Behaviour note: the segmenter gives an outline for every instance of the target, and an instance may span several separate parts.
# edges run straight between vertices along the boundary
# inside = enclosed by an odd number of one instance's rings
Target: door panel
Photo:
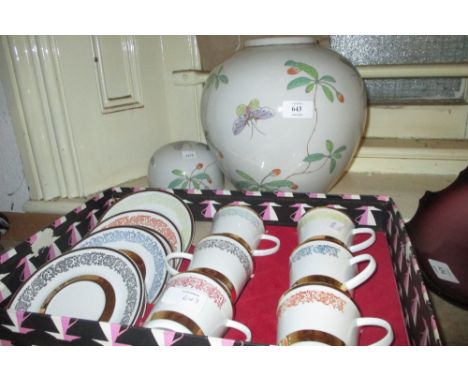
[[[93,36],[92,39],[96,74],[98,79],[99,89],[103,113],[119,111],[144,106],[141,93],[141,72],[138,60],[137,41],[133,36]]]
[[[21,115],[14,127],[24,139],[19,140],[20,152],[28,159],[24,164],[30,174],[28,181],[33,199],[51,199],[55,197],[86,196],[106,188],[146,175],[149,159],[156,149],[172,141],[183,139],[202,140],[203,136],[200,124],[198,100],[202,85],[195,87],[175,88],[172,79],[172,71],[184,68],[200,69],[195,37],[188,36],[63,36],[45,37],[24,36],[20,37],[2,37],[5,47],[3,53],[9,55],[10,66],[8,71],[2,70],[2,77],[7,77],[12,86],[9,97]],[[20,66],[13,56],[20,46],[24,59]],[[76,183],[64,181],[72,170],[75,174]],[[56,165],[61,156],[70,163],[64,166]],[[37,96],[29,97],[30,89],[46,90],[34,92]],[[32,152],[36,158],[45,157],[48,161],[35,161]],[[67,136],[66,145],[60,145],[63,136]],[[23,118],[33,114],[28,111],[33,109],[35,118]],[[54,67],[53,75],[48,75],[50,66]],[[32,39],[35,45],[24,43]],[[37,55],[48,59],[35,59]]]

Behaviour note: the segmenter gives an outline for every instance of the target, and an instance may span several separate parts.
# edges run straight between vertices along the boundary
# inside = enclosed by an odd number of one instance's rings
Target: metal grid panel
[[[355,65],[421,64],[460,63],[468,62],[468,36],[330,36],[330,47],[344,56]],[[368,92],[369,102],[376,104],[417,103],[464,103],[465,80],[460,78],[423,78],[419,79],[374,79],[365,81]]]

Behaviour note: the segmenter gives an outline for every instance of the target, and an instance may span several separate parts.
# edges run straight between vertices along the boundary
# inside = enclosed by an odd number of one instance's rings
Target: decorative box
[[[220,207],[233,202],[244,202],[257,211],[263,219],[268,232],[281,238],[281,250],[273,255],[255,259],[255,276],[248,282],[235,307],[235,319],[249,326],[252,332],[252,343],[245,343],[238,339],[235,332],[228,331],[223,338],[203,337],[135,326],[124,326],[116,323],[100,322],[7,309],[9,300],[22,283],[41,265],[67,251],[93,228],[106,209],[118,199],[138,189],[130,188],[113,188],[100,193],[17,246],[0,255],[0,344],[5,345],[250,345],[275,345],[276,327],[276,308],[278,300],[288,287],[288,257],[297,244],[296,224],[307,209],[317,206],[333,206],[341,209],[352,217],[357,226],[368,226],[375,229],[378,239],[366,252],[371,253],[377,261],[377,271],[368,281],[356,289],[354,297],[363,315],[383,318],[391,323],[395,334],[394,345],[442,345],[434,313],[402,218],[392,199],[383,195],[378,196],[309,194],[284,192],[274,193],[246,192],[222,190],[171,190],[189,205],[198,226],[202,222],[209,222]],[[360,345],[371,343],[380,333],[365,329],[360,338]]]

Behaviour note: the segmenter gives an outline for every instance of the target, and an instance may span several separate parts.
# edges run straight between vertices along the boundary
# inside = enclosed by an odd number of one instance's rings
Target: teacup
[[[393,332],[390,324],[383,319],[370,317],[362,317],[356,304],[347,294],[330,286],[311,283],[294,287],[285,292],[279,301],[277,309],[277,344],[282,345],[348,345],[353,346],[358,344],[358,339],[361,328],[370,326],[379,327],[385,329],[385,336],[370,345],[390,345],[393,340]]]
[[[329,240],[335,240],[347,247],[354,253],[365,249],[369,247],[375,242],[376,236],[374,230],[366,227],[356,228],[350,217],[344,213],[335,209],[326,207],[317,207],[310,210],[302,216],[298,223],[297,230],[298,228],[299,243],[303,243],[308,240],[315,238],[321,238]],[[358,234],[369,234],[368,238],[361,242],[353,245],[354,236]]]
[[[155,304],[144,326],[150,328],[156,328],[204,336],[211,336],[222,337],[229,327],[240,331],[245,337],[245,341],[251,341],[251,330],[242,323],[232,320],[233,314],[233,307],[228,294],[221,284],[207,276],[196,272],[185,272],[177,275],[168,280],[166,288]]]
[[[245,206],[229,205],[223,207],[218,210],[214,217],[211,232],[214,233],[228,233],[236,236],[246,241],[254,256],[264,256],[273,254],[277,252],[280,246],[280,240],[276,237],[265,233],[265,228],[262,220],[258,214],[252,209]],[[273,247],[265,249],[257,250],[258,246],[262,240],[270,241],[274,243]]]
[[[292,286],[315,281],[333,285],[344,291],[351,291],[369,279],[376,270],[376,260],[369,254],[362,254],[355,256],[345,247],[335,242],[317,239],[308,241],[298,246],[292,253],[289,260],[290,272],[290,285]],[[367,266],[359,273],[357,265],[362,262],[368,262]]]
[[[218,234],[207,236],[196,245],[193,255],[189,253],[177,252],[170,254],[166,257],[166,263],[168,271],[172,276],[180,273],[171,264],[171,260],[176,259],[186,259],[191,262],[187,270],[199,272],[217,280],[228,290],[231,297],[232,302],[236,301],[250,277],[252,276],[254,268],[253,258],[248,247],[244,244],[228,234]]]

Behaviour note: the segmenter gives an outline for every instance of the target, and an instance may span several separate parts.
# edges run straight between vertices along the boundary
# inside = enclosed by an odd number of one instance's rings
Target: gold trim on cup
[[[111,284],[103,278],[95,275],[82,275],[70,279],[66,281],[61,284],[50,293],[41,305],[39,309],[39,313],[45,314],[48,306],[52,300],[60,291],[69,286],[77,282],[88,281],[93,282],[97,284],[101,287],[104,292],[105,298],[105,306],[103,311],[101,315],[98,319],[98,321],[109,321],[115,308],[115,304],[116,300],[114,291]]]
[[[326,235],[318,235],[309,238],[302,242],[300,246],[304,245],[304,244],[316,241],[327,241],[332,242],[342,247],[347,251],[351,253],[348,248],[344,242],[334,237]]]
[[[299,342],[310,341],[315,341],[323,343],[327,345],[334,346],[345,346],[345,344],[342,340],[335,336],[331,334],[322,331],[316,330],[300,330],[289,334],[279,341],[277,345],[284,346],[289,346]]]
[[[299,279],[294,283],[292,285],[290,290],[294,289],[296,286],[311,285],[309,284],[318,285],[322,285],[331,287],[348,295],[348,297],[351,297],[350,292],[344,284],[333,278],[328,276],[322,275],[309,275],[303,277]]]
[[[184,314],[174,311],[159,311],[152,314],[147,322],[159,319],[164,319],[174,321],[188,329],[192,334],[201,336],[205,336],[204,332],[198,325],[198,324],[189,317]]]
[[[210,268],[204,267],[200,267],[198,268],[192,269],[189,271],[196,273],[201,274],[217,281],[223,288],[228,294],[231,298],[231,302],[235,302],[237,298],[237,294],[234,286],[230,280],[226,276],[220,272]]]
[[[298,285],[297,282],[282,294],[279,300],[280,301],[282,300],[284,296],[293,291],[302,287],[310,286],[314,286],[314,285],[326,287],[330,288],[339,292],[340,293],[344,294],[348,299],[352,299],[351,298],[348,293],[343,292],[342,290],[332,285],[323,283],[324,282],[304,282]]]

